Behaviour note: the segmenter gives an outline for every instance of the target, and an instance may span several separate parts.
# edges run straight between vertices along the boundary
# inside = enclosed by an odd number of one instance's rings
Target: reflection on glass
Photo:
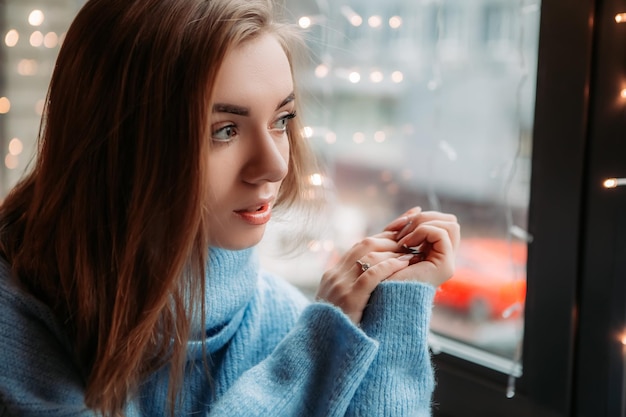
[[[308,249],[289,264],[274,262],[272,255],[289,232],[276,223],[270,244],[266,245],[267,265],[313,293],[321,275],[340,253],[364,236],[379,231],[393,216],[412,206],[455,213],[462,225],[462,238],[456,275],[438,290],[432,324],[433,350],[446,350],[512,375],[519,376],[526,284],[526,252],[531,238],[526,231],[529,193],[538,32],[540,4],[536,1],[490,0],[438,1],[329,1],[299,0],[286,3],[294,22],[306,21],[305,35],[312,57],[302,65],[300,83],[310,95],[306,99],[304,117],[310,128],[310,140],[324,164],[332,192],[329,220],[310,238]]]

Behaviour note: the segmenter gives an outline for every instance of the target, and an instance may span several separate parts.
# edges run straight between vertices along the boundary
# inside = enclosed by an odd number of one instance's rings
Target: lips
[[[251,225],[261,225],[265,224],[270,220],[271,216],[271,207],[269,202],[265,202],[243,209],[239,210],[235,210],[234,213],[242,220],[247,223]]]

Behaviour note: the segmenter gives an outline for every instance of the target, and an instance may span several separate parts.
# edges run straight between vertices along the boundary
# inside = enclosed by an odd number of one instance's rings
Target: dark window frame
[[[624,381],[626,377],[626,346],[621,340],[626,329],[626,186],[608,190],[600,185],[608,177],[626,177],[626,97],[620,97],[620,90],[626,88],[626,23],[615,23],[616,14],[626,12],[626,4],[622,1],[596,1],[595,33],[593,71],[591,86],[591,106],[589,114],[589,139],[587,149],[587,173],[584,185],[587,191],[584,208],[588,220],[584,225],[582,246],[584,255],[581,267],[583,279],[580,284],[579,335],[576,355],[574,408],[579,416],[625,416],[626,406]]]

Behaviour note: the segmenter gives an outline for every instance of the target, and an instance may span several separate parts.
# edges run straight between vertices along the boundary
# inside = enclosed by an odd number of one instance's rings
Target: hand
[[[399,246],[395,239],[397,233],[392,231],[385,232],[369,237],[356,244],[344,254],[337,264],[323,275],[316,298],[327,301],[341,308],[355,324],[359,324],[363,313],[371,294],[379,283],[391,277],[408,266],[412,255],[403,254],[398,252]]]
[[[454,271],[456,254],[460,241],[460,228],[456,216],[434,211],[422,211],[418,206],[409,210],[389,224],[384,231],[395,232],[395,239],[400,249],[407,248],[417,248],[420,252],[410,263],[408,267],[394,273],[389,279],[400,281],[414,280],[428,283],[436,287],[440,285],[452,276]]]

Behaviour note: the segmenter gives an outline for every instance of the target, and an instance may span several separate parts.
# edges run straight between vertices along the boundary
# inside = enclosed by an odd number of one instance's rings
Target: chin
[[[260,243],[263,237],[265,228],[263,230],[257,233],[251,232],[238,234],[232,233],[225,238],[216,240],[211,242],[211,246],[229,250],[243,250],[255,246]]]

